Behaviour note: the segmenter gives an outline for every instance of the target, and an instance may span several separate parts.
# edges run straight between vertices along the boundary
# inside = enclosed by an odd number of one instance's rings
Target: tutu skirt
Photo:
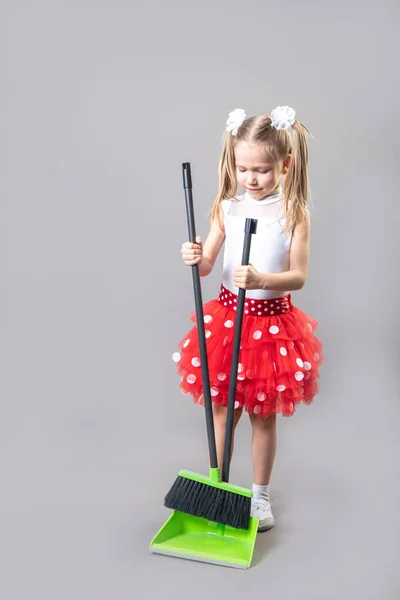
[[[251,299],[251,291],[246,296],[238,368],[235,408],[243,408],[249,413],[265,418],[272,414],[293,415],[297,404],[301,403],[310,404],[318,391],[319,367],[324,358],[322,345],[314,333],[318,322],[292,304],[291,294],[266,300]],[[238,297],[221,285],[219,297],[208,302],[203,306],[212,403],[227,406],[234,336],[236,309]],[[180,378],[180,389],[185,394],[191,394],[195,403],[204,404],[202,377],[197,327],[196,324],[183,338],[173,356]],[[196,322],[196,313],[190,316],[191,321]]]

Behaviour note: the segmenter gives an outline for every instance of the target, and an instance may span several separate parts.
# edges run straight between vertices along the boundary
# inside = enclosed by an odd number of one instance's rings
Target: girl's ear
[[[289,153],[288,156],[286,158],[283,162],[282,170],[282,174],[286,175],[289,169],[292,157],[291,153],[290,155]]]

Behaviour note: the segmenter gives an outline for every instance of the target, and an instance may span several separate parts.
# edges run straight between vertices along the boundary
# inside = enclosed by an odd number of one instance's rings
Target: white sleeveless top
[[[251,239],[250,262],[257,271],[264,273],[279,273],[289,270],[289,258],[292,235],[283,230],[285,218],[281,216],[283,208],[283,199],[282,188],[278,188],[276,192],[261,200],[255,200],[247,192],[227,200],[223,200],[221,204],[224,214],[225,242],[222,283],[231,292],[238,295],[238,288],[234,286],[233,277],[234,269],[241,264],[243,250],[245,217],[257,219],[257,230]],[[286,295],[288,291],[265,290],[249,290],[247,293],[249,297],[260,299],[267,299]]]

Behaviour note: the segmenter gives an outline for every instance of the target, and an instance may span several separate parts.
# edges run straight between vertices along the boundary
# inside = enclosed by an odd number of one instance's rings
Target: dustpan
[[[174,511],[170,517],[153,539],[150,546],[150,550],[156,553],[229,567],[244,569],[248,569],[251,564],[258,526],[258,520],[251,517],[249,528],[245,530],[238,529],[212,522],[177,511]]]
[[[258,520],[250,516],[247,528],[243,529],[235,528],[197,516],[175,510],[151,541],[149,549],[155,553],[231,567],[245,569],[250,567],[258,529]],[[240,289],[237,307],[237,312],[231,374],[230,389],[228,404],[227,427],[224,454],[229,457],[231,452],[233,426],[233,410],[235,398],[240,342],[244,305],[245,290]],[[184,178],[189,177],[189,183],[185,186],[187,204],[191,236],[191,241],[195,241],[194,221],[190,187],[191,189],[190,165],[184,163]],[[249,264],[251,236],[256,230],[256,221],[252,219],[246,219],[242,264]],[[224,460],[223,481],[229,482],[229,460]],[[193,268],[194,275],[197,275],[198,298],[201,302],[199,273]],[[209,409],[208,425],[213,431],[212,413]],[[216,460],[215,441],[210,461]],[[209,435],[209,440],[214,437]]]

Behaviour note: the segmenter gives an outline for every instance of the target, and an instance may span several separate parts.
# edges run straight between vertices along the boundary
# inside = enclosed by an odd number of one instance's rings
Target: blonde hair
[[[274,162],[279,161],[284,161],[290,153],[292,157],[283,187],[283,201],[286,220],[284,229],[292,233],[297,223],[301,222],[306,215],[309,190],[308,171],[308,154],[307,135],[312,136],[311,132],[301,123],[295,120],[292,126],[293,137],[287,129],[279,130],[271,126],[272,121],[269,115],[248,117],[238,129],[236,137],[227,131],[224,135],[223,146],[219,164],[219,190],[212,207],[210,217],[222,227],[222,219],[221,202],[225,199],[236,197],[238,187],[236,171],[235,147],[238,143],[243,141],[264,146],[268,157]]]

